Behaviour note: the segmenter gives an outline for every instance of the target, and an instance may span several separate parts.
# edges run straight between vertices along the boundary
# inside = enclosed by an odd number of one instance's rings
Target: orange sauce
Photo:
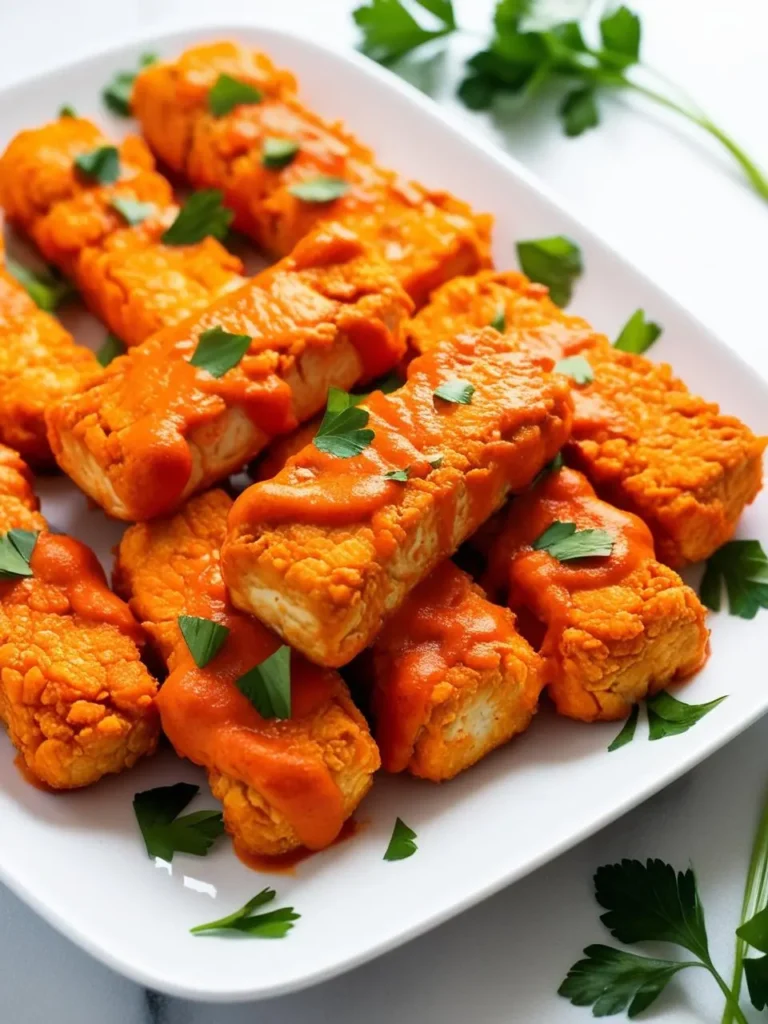
[[[235,840],[234,850],[237,857],[243,864],[253,870],[265,873],[296,876],[296,866],[321,851],[300,847],[284,854],[271,857],[263,855],[259,855],[244,849]],[[348,818],[344,823],[339,833],[330,845],[335,846],[357,835],[364,825],[353,818]]]

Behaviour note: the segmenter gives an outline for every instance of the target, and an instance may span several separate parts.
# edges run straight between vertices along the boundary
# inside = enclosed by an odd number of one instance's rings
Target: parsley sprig
[[[643,309],[638,309],[632,315],[622,329],[613,344],[614,348],[621,351],[638,354],[642,354],[650,348],[662,333],[661,326],[652,321],[646,319]]]
[[[496,4],[491,37],[487,45],[468,60],[466,74],[457,93],[467,107],[477,110],[489,110],[498,96],[512,94],[521,105],[540,93],[559,88],[560,102],[558,112],[564,132],[572,138],[600,124],[600,95],[617,91],[631,92],[688,120],[718,141],[738,164],[749,183],[764,200],[768,201],[768,177],[739,145],[693,101],[670,92],[665,80],[641,62],[641,18],[624,5],[605,12],[593,34],[588,16],[595,5],[588,0],[563,5],[546,0],[501,0]],[[388,64],[423,46],[461,31],[450,0],[413,0],[420,9],[418,20],[401,0],[369,0],[354,11],[354,18],[362,34],[361,49],[375,60]]]
[[[14,528],[4,534],[0,535],[0,581],[17,580],[26,577],[31,577],[33,573],[30,562],[39,535],[37,532]]]
[[[728,601],[729,614],[752,620],[761,608],[768,608],[768,560],[759,540],[737,540],[726,543],[708,559],[699,590],[702,602],[712,611],[720,611],[724,583]]]
[[[236,686],[248,699],[264,719],[287,719],[291,717],[291,706],[290,646],[282,645],[271,655],[236,680]]]
[[[6,257],[5,266],[6,270],[21,284],[39,308],[47,312],[52,312],[57,309],[60,304],[70,298],[74,293],[74,287],[53,269],[48,269],[44,271],[34,271],[13,259]]]
[[[564,562],[589,557],[602,557],[609,556],[613,549],[613,538],[608,531],[601,529],[590,529],[578,530],[575,523],[556,520],[532,543],[533,550],[543,550],[559,561]]]
[[[648,739],[652,741],[682,734],[690,729],[727,698],[727,694],[703,704],[689,704],[674,697],[666,691],[660,691],[645,700],[648,719]],[[607,749],[612,752],[628,744],[634,739],[639,715],[639,705],[635,705],[623,727]]]
[[[266,938],[283,938],[293,928],[293,922],[299,919],[301,915],[295,913],[292,906],[258,914],[253,913],[256,909],[269,903],[275,898],[276,892],[270,888],[265,888],[235,912],[219,919],[190,928],[191,934],[199,934],[209,932],[235,932],[255,937]]]
[[[326,411],[313,443],[320,451],[338,458],[349,458],[358,455],[370,445],[374,438],[374,431],[367,428],[369,414],[367,410],[359,408],[358,404],[365,396],[351,395],[337,388],[331,387],[328,394]]]
[[[149,856],[171,862],[175,852],[205,856],[217,838],[224,834],[223,815],[215,810],[202,810],[179,817],[180,813],[199,792],[199,786],[187,783],[178,783],[171,786],[160,787],[135,794],[133,805],[135,814]]]
[[[204,189],[192,193],[184,203],[172,224],[163,234],[161,240],[168,245],[186,245],[199,243],[209,236],[221,240],[225,238],[234,215],[231,211],[225,208],[222,202],[223,196],[221,191],[216,189]]]
[[[417,834],[411,829],[398,817],[396,820],[390,840],[384,855],[384,860],[391,861],[406,859],[413,855],[418,849],[416,842]]]
[[[195,350],[189,361],[191,365],[204,370],[217,379],[221,377],[240,363],[249,350],[252,340],[250,336],[227,332],[219,325],[201,332]]]
[[[158,58],[156,54],[146,53],[140,56],[137,70],[118,70],[102,92],[102,99],[109,110],[116,115],[124,117],[130,117],[132,113],[131,106],[131,96],[135,79],[142,69],[157,62]]]

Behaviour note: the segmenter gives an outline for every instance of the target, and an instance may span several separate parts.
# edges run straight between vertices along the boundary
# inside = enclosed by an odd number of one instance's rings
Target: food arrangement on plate
[[[140,69],[129,102],[144,135],[117,142],[71,111],[13,137],[0,159],[0,204],[9,222],[72,284],[112,337],[98,359],[34,302],[11,273],[0,273],[0,710],[28,777],[55,790],[90,785],[152,753],[162,732],[179,755],[205,768],[226,829],[243,857],[283,858],[326,848],[340,836],[381,770],[438,782],[449,780],[530,727],[545,692],[560,714],[587,722],[626,719],[638,703],[695,674],[709,655],[705,606],[678,571],[715,555],[718,572],[742,511],[760,491],[765,438],[687,389],[667,365],[648,360],[641,344],[618,346],[552,301],[544,284],[490,265],[491,218],[451,196],[402,179],[338,124],[321,119],[299,99],[296,79],[261,53],[234,43],[214,43]],[[109,516],[130,523],[116,552],[111,591],[95,556],[81,542],[50,532],[37,507],[28,469],[58,467]],[[223,244],[230,223],[276,263],[251,278]],[[205,853],[222,828],[209,814],[178,831],[172,851]],[[181,202],[154,160],[195,191]],[[708,574],[703,592],[710,607],[719,604],[719,580]],[[252,481],[234,498],[230,477],[247,467]],[[760,548],[744,580],[757,579]]]

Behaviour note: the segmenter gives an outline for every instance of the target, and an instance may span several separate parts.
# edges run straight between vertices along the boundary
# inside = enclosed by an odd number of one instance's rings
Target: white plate
[[[584,726],[541,713],[528,733],[451,783],[438,786],[409,779],[379,777],[358,818],[368,823],[358,836],[300,864],[295,876],[254,874],[238,862],[225,840],[205,859],[177,855],[171,867],[146,859],[130,803],[136,791],[181,780],[200,781],[203,793],[193,806],[213,806],[202,773],[167,752],[87,791],[54,796],[30,788],[13,767],[11,745],[0,739],[0,877],[56,927],[114,968],[155,989],[192,998],[234,1000],[281,994],[334,975],[413,937],[534,869],[649,796],[733,737],[768,709],[763,667],[768,657],[768,637],[763,620],[748,622],[721,614],[712,618],[712,656],[705,670],[685,690],[685,699],[699,703],[727,693],[730,698],[686,735],[649,744],[641,725],[636,742],[611,755],[605,751],[618,726]],[[147,48],[172,56],[200,39],[233,37],[263,49],[299,75],[305,100],[326,116],[343,118],[388,164],[431,185],[446,188],[497,217],[495,256],[500,267],[513,265],[516,239],[566,232],[582,245],[587,272],[572,306],[611,335],[638,306],[665,327],[652,355],[669,361],[694,390],[722,403],[761,433],[768,433],[768,389],[751,371],[670,298],[644,278],[561,207],[513,160],[454,126],[433,103],[389,73],[351,54],[340,55],[278,31],[222,26],[150,40],[75,64],[3,92],[0,107],[0,143],[22,128],[46,121],[64,101],[105,121],[97,96],[115,69],[132,66]],[[188,928],[237,908],[267,883],[277,888],[281,905],[293,904],[302,917],[285,941],[264,941],[190,936]],[[50,522],[95,545],[106,561],[121,529],[96,512],[62,479],[40,481]],[[388,863],[381,859],[397,814],[418,832],[419,852],[407,861]],[[744,516],[740,535],[768,540],[768,500],[763,496]],[[74,324],[79,337],[103,337],[82,315]],[[110,130],[125,131],[125,123],[111,122]]]

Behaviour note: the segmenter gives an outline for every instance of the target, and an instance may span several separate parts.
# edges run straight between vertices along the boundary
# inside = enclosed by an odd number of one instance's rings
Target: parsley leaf
[[[200,668],[205,667],[218,653],[225,641],[230,631],[226,626],[206,618],[181,614],[178,618],[178,624],[183,637],[196,665]]]
[[[436,469],[440,468],[444,460],[444,455],[433,455],[425,457],[427,462],[428,462],[432,469]]]
[[[662,332],[662,328],[654,322],[646,321],[643,309],[637,309],[629,319],[614,342],[613,347],[621,351],[639,354],[644,353],[658,338]]]
[[[582,1007],[591,1006],[595,1017],[610,1016],[626,1010],[629,1017],[633,1018],[653,1003],[674,976],[681,970],[698,964],[690,962],[676,962],[647,957],[596,944],[584,949],[585,958],[574,964],[558,990],[558,994],[570,1000],[573,1005]]]
[[[39,308],[47,312],[53,312],[64,301],[74,294],[74,287],[55,271],[51,270],[36,272],[8,257],[5,262],[5,268],[24,288]]]
[[[743,963],[750,999],[754,1007],[759,1010],[765,1010],[768,1006],[768,955],[757,958],[745,958]]]
[[[0,535],[0,581],[16,580],[34,575],[29,563],[39,535],[38,532],[14,528],[4,534]]]
[[[577,244],[562,235],[534,240],[528,240],[517,243],[517,252],[521,268],[530,279],[547,286],[553,302],[562,307],[566,306],[571,299],[574,281],[583,273],[581,252]]]
[[[414,854],[418,848],[415,842],[417,835],[398,817],[395,823],[392,834],[383,859],[390,861],[406,859]]]
[[[737,928],[736,934],[750,945],[761,952],[768,953],[768,906],[764,908],[743,924]]]
[[[254,910],[271,902],[277,896],[273,889],[265,888],[238,910],[222,918],[190,928],[192,935],[213,931],[233,931],[261,938],[283,938],[293,926],[293,921],[300,919],[300,915],[294,912],[293,907],[283,908],[261,914],[253,914]]]
[[[210,236],[219,240],[225,238],[234,215],[231,211],[225,208],[222,203],[222,191],[215,189],[206,189],[192,193],[184,203],[174,221],[161,237],[162,242],[171,245],[180,245],[195,244]]]
[[[398,482],[407,482],[410,474],[410,467],[406,467],[405,469],[398,469],[390,471],[384,474],[384,478],[390,480]]]
[[[727,592],[729,613],[747,619],[753,619],[760,608],[768,608],[768,561],[759,540],[737,540],[726,543],[708,559],[699,591],[702,602],[712,611],[720,611],[723,581]]]
[[[350,184],[342,178],[324,175],[319,175],[302,180],[289,187],[288,192],[302,201],[315,204],[322,204],[330,202],[344,196],[350,188]]]
[[[559,111],[565,134],[570,137],[576,137],[599,124],[599,114],[596,103],[594,88],[588,86],[576,89],[565,95],[560,107]]]
[[[613,548],[613,539],[610,533],[601,529],[592,529],[578,530],[573,522],[562,522],[556,520],[532,543],[533,550],[545,550],[553,557],[562,562],[587,557],[601,557],[610,555]]]
[[[263,95],[258,89],[251,85],[227,74],[222,73],[208,93],[208,106],[211,113],[216,117],[220,117],[230,113],[236,106],[257,104],[262,101]]]
[[[428,42],[448,35],[457,29],[452,0],[416,0],[419,6],[436,17],[442,23],[434,29],[423,28],[399,0],[370,0],[369,4],[361,6],[353,11],[353,17],[363,36],[360,48],[366,55],[379,62],[389,63],[409,53]]]
[[[104,184],[114,183],[120,176],[120,165],[118,149],[113,145],[107,145],[79,154],[74,161],[77,168],[84,176],[91,180]]]
[[[471,383],[458,379],[443,382],[433,391],[434,397],[439,398],[449,403],[466,405],[470,404],[476,388]]]
[[[76,110],[71,105],[65,104],[59,108],[58,114],[59,118],[75,118],[78,116]]]
[[[110,201],[110,205],[118,212],[129,225],[135,226],[141,223],[156,212],[156,208],[153,203],[137,201],[128,197],[114,196]]]
[[[219,811],[205,810],[177,817],[199,791],[199,786],[186,783],[178,783],[170,786],[160,787],[135,794],[133,802],[134,811],[144,840],[148,855],[171,862],[175,852],[206,856],[216,838],[224,834],[223,816]]]
[[[282,645],[269,657],[236,680],[237,687],[248,699],[264,719],[287,719],[291,717],[290,648],[286,645]]]
[[[725,699],[725,695],[707,703],[699,705],[683,703],[664,690],[646,700],[649,725],[649,740],[656,740],[684,733],[699,721]]]
[[[639,705],[635,704],[632,708],[630,714],[619,733],[608,747],[608,752],[612,752],[626,745],[632,741],[634,737],[639,715]]]
[[[502,333],[506,330],[506,314],[504,304],[499,304],[495,314],[489,325],[498,331]]]
[[[374,430],[366,429],[369,419],[369,411],[357,407],[357,403],[365,396],[352,396],[337,388],[329,388],[326,411],[313,442],[320,451],[339,458],[348,458],[358,455],[371,444],[374,438]]]
[[[248,351],[252,340],[249,335],[233,334],[226,332],[220,325],[204,331],[199,335],[197,345],[189,362],[192,366],[205,370],[215,378],[219,378],[239,364]]]
[[[294,160],[300,149],[300,145],[297,141],[285,138],[273,137],[266,137],[263,144],[261,161],[263,166],[272,169],[280,169],[286,167]]]
[[[600,32],[603,45],[607,53],[603,54],[604,58],[617,67],[623,69],[638,62],[640,54],[641,28],[639,17],[624,6],[620,6],[600,20]]]
[[[124,354],[126,350],[124,343],[117,336],[110,332],[107,335],[102,345],[96,354],[97,360],[102,367],[106,367],[117,357]]]
[[[122,70],[116,72],[111,80],[102,91],[102,99],[109,110],[119,116],[130,117],[132,112],[130,103],[132,90],[138,70],[130,71]],[[139,59],[139,70],[155,63],[158,59],[157,55],[152,53],[144,53]]]
[[[576,384],[581,385],[589,383],[594,380],[594,373],[590,364],[586,358],[579,355],[559,359],[552,371],[564,374],[572,378]]]

